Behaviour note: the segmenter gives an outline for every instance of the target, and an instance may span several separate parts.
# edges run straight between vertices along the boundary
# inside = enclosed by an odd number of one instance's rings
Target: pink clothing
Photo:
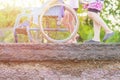
[[[103,7],[103,3],[101,1],[97,1],[92,3],[86,4],[84,6],[85,10],[86,8],[89,9],[87,8],[95,9],[101,11]]]

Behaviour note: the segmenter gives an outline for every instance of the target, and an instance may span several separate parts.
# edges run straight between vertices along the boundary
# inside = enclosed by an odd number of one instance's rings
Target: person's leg
[[[93,20],[93,25],[94,37],[91,39],[95,41],[100,41],[100,32],[101,26],[94,21]]]
[[[88,16],[94,21],[98,24],[102,26],[104,29],[107,35],[107,33],[109,33],[114,32],[110,29],[109,28],[107,25],[99,15],[100,14],[96,14],[98,13],[88,11]]]
[[[68,13],[68,17],[69,29],[70,33],[73,33],[74,29],[74,27],[75,21],[73,16],[69,11]],[[77,43],[76,37],[78,37],[78,34],[76,34],[69,42],[73,43]]]
[[[73,16],[70,12],[66,11],[65,10],[65,14],[63,18],[62,23],[65,27],[67,27],[70,33],[72,33],[74,29],[74,21],[75,23]],[[78,35],[77,35],[72,39],[67,42],[70,43],[76,43],[76,41],[77,43],[76,38]]]
[[[85,41],[85,43],[89,43],[100,44],[100,32],[101,26],[94,21],[93,22],[93,26],[94,36],[91,40]]]
[[[107,25],[99,15],[100,14],[98,14],[94,12],[88,11],[88,15],[91,19],[104,28],[106,34],[105,35],[103,39],[103,41],[105,41],[112,36],[113,36],[114,33]]]
[[[64,18],[63,16],[62,23],[63,25],[68,28],[69,31],[71,32],[69,20],[69,15],[68,11],[65,11]]]

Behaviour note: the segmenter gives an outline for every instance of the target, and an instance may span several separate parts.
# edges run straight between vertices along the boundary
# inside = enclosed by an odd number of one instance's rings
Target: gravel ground
[[[60,61],[46,61],[42,62],[0,62],[0,80],[120,80],[120,61]]]

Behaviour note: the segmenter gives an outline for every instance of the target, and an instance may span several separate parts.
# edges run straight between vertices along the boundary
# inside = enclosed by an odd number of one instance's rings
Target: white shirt
[[[65,3],[66,4],[70,5],[72,8],[79,8],[79,0],[66,0]]]

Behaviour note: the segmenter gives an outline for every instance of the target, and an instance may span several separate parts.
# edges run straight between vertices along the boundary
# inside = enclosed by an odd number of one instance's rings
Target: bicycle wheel
[[[40,15],[39,26],[40,24],[40,29],[45,38],[51,42],[57,43],[61,43],[66,42],[73,38],[76,34],[78,29],[79,23],[78,18],[76,13],[72,8],[65,4],[59,3],[51,5],[50,5],[43,10]],[[69,13],[69,17],[68,15],[67,13]],[[73,20],[70,20],[71,19]]]

